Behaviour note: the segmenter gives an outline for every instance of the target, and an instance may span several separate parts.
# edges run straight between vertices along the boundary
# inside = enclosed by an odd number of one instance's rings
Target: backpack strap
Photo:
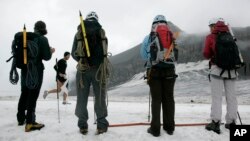
[[[225,71],[225,69],[223,69],[220,74],[221,77]]]
[[[209,69],[211,69],[212,65],[211,59],[209,62]]]
[[[11,56],[7,61],[6,59],[7,64],[14,56],[15,55]]]
[[[158,38],[158,43],[159,41],[158,45],[159,43],[159,48],[160,50],[158,51],[162,51],[164,49],[161,38],[160,37],[158,33],[156,31],[156,38]],[[168,34],[168,33],[167,32],[167,34]]]
[[[231,73],[229,69],[227,70],[228,72],[228,79],[231,79]],[[224,69],[223,69],[220,74],[220,78],[226,70]]]
[[[247,69],[246,65],[244,63],[244,73],[246,76]],[[236,74],[236,69],[235,72]]]
[[[228,71],[228,76],[230,80],[231,78],[231,74],[229,69]]]
[[[105,31],[102,27],[100,30],[100,34],[102,43],[103,52],[103,56],[106,57],[108,56],[108,40],[106,36]]]

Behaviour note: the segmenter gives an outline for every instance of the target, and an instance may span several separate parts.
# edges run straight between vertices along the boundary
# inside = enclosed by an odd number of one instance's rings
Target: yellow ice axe
[[[90,54],[89,47],[86,35],[86,32],[83,20],[82,16],[81,11],[79,11],[80,15],[80,19],[81,27],[83,35],[84,40],[87,53],[87,57],[90,57]]]
[[[23,50],[24,60],[24,64],[27,64],[27,39],[26,28],[24,24],[23,33]]]

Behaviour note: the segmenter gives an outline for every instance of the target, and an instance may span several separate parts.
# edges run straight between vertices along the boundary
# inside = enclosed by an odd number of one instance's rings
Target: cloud
[[[4,84],[8,79],[7,73],[10,67],[9,63],[6,65],[4,61],[10,56],[10,46],[14,34],[22,29],[24,23],[25,23],[29,31],[33,31],[34,23],[38,20],[43,20],[46,22],[48,29],[48,38],[51,46],[56,48],[56,52],[51,61],[45,63],[46,71],[49,70],[54,63],[55,58],[61,58],[64,51],[71,51],[72,43],[76,28],[79,23],[78,11],[81,10],[84,16],[90,11],[96,11],[100,18],[100,22],[106,31],[109,41],[109,51],[115,54],[119,53],[136,45],[141,42],[146,34],[148,34],[153,18],[158,14],[162,14],[166,16],[167,20],[171,21],[185,31],[189,33],[196,33],[209,31],[208,30],[207,24],[210,18],[217,17],[223,17],[233,26],[250,26],[249,13],[250,0],[187,0],[189,1],[181,0],[122,0],[75,0],[73,1],[65,0],[0,0],[0,15],[1,19],[0,33],[1,53],[0,58],[1,60],[0,67],[5,69],[0,71],[1,80],[4,79]]]

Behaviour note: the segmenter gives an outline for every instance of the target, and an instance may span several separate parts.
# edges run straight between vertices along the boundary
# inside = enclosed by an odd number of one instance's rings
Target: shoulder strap
[[[100,31],[100,32],[102,44],[103,49],[103,53],[104,57],[107,57],[108,53],[108,40],[105,34],[105,31],[102,27]]]

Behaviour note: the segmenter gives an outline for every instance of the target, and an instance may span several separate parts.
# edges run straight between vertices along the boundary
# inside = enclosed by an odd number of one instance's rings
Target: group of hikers
[[[67,65],[66,61],[72,56],[74,60],[78,62],[77,67],[76,81],[77,89],[77,97],[75,114],[78,118],[78,125],[80,133],[86,135],[88,132],[88,111],[87,107],[90,90],[92,84],[95,97],[94,110],[97,117],[97,134],[101,134],[108,131],[109,123],[106,119],[108,115],[106,101],[106,80],[110,73],[107,66],[109,62],[107,59],[108,55],[107,50],[108,40],[102,27],[98,21],[98,15],[94,12],[90,12],[77,28],[71,53],[65,52],[64,57],[54,67],[57,72],[57,84],[60,92],[61,88],[67,82],[66,69]],[[156,137],[160,136],[161,126],[161,106],[162,110],[163,129],[170,135],[173,135],[175,128],[175,112],[174,87],[177,76],[175,70],[175,65],[176,57],[173,50],[177,47],[175,41],[178,35],[172,32],[168,25],[167,21],[163,15],[157,15],[153,20],[150,32],[145,38],[141,46],[140,52],[143,59],[147,61],[146,65],[147,73],[147,82],[149,86],[152,99],[151,110],[152,108],[152,117],[150,125],[146,132]],[[225,57],[233,54],[228,53],[226,47],[239,54],[239,51],[235,43],[235,38],[228,24],[222,18],[212,19],[209,23],[210,33],[206,38],[203,54],[206,59],[210,59],[210,75],[212,102],[210,119],[211,117],[211,122],[205,126],[205,129],[214,131],[220,135],[220,125],[222,114],[222,100],[223,86],[225,89],[225,93],[227,105],[226,123],[225,128],[230,129],[230,126],[236,124],[237,116],[237,102],[235,88],[235,82],[237,75],[235,64],[228,64],[232,67],[224,67]],[[55,49],[49,46],[48,39],[44,36],[47,34],[46,25],[42,20],[35,23],[34,32],[34,38],[28,37],[36,43],[39,49],[36,61],[37,77],[38,81],[36,87],[31,87],[29,77],[31,73],[28,51],[28,61],[26,67],[19,67],[21,70],[21,94],[18,105],[17,119],[19,127],[25,124],[25,131],[28,132],[35,130],[39,130],[46,125],[37,122],[35,113],[37,100],[39,95],[41,86],[43,81],[43,73],[44,67],[42,60],[49,61]],[[22,45],[25,34],[17,33],[13,42],[12,49],[17,50],[18,43]],[[50,91],[45,91],[43,97],[46,98],[48,94],[58,92],[58,88]],[[238,62],[231,59],[236,59],[240,55],[234,54],[235,56],[225,62]],[[64,99],[63,103],[66,104],[67,93],[64,91]],[[14,52],[14,63],[18,62]],[[29,47],[31,43],[27,42],[27,47],[29,52]],[[21,39],[21,44],[16,40]],[[224,57],[218,56],[222,54]]]

